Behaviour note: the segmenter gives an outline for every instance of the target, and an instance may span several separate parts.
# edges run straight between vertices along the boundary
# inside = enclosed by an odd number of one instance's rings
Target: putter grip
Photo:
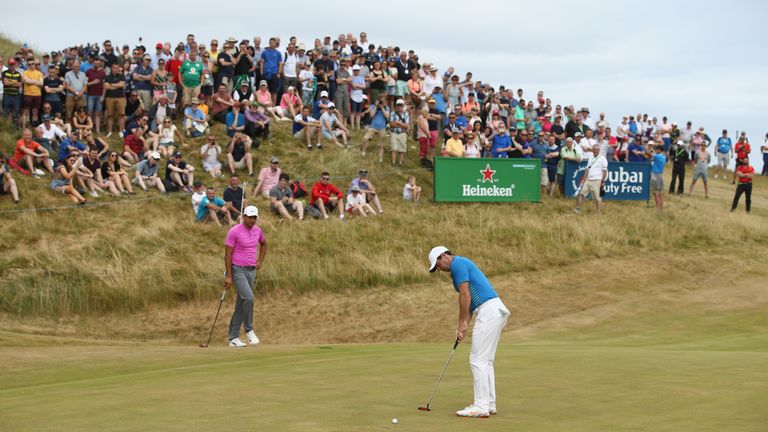
[[[454,344],[453,349],[454,351],[457,347],[459,343],[459,341],[457,338]]]

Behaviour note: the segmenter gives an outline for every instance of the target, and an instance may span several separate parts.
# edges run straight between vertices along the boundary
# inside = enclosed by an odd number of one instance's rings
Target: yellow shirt
[[[42,87],[35,85],[25,83],[23,86],[23,92],[25,96],[42,96]],[[34,70],[30,69],[22,72],[22,77],[28,80],[43,81],[43,74],[38,70]]]
[[[446,151],[450,157],[463,157],[464,149],[463,142],[459,139],[449,138],[446,143]]]

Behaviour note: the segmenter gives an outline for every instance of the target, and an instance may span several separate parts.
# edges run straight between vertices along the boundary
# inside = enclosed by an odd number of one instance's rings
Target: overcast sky
[[[582,1],[512,2],[495,0],[424,2],[390,0],[383,2],[325,2],[311,1],[231,3],[192,0],[182,3],[135,0],[117,5],[97,1],[69,0],[54,15],[48,7],[30,22],[29,11],[21,7],[7,7],[0,18],[0,29],[9,36],[45,51],[75,44],[111,39],[116,45],[137,44],[140,36],[147,47],[159,41],[181,42],[189,32],[206,45],[212,38],[268,36],[295,37],[310,46],[315,37],[365,31],[373,43],[416,50],[422,62],[435,62],[442,70],[453,65],[461,76],[471,70],[477,80],[524,89],[529,97],[541,90],[556,103],[589,106],[593,115],[604,110],[614,126],[623,114],[647,113],[684,123],[688,120],[703,126],[714,140],[722,129],[746,130],[757,153],[768,128],[768,58],[764,43],[768,40],[768,1],[688,2],[646,0],[630,2],[616,1]]]

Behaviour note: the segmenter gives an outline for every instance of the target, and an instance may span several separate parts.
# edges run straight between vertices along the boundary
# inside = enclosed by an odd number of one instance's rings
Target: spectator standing
[[[245,197],[245,189],[239,185],[239,178],[235,175],[231,175],[229,182],[229,186],[223,191],[223,199],[227,205],[230,215],[233,220],[238,220],[244,207],[248,205],[247,199]]]
[[[198,58],[195,49],[189,52],[189,57],[182,64],[179,70],[181,84],[183,89],[182,94],[182,105],[185,107],[190,104],[193,98],[197,98],[200,92],[204,76],[204,67],[202,63]]]
[[[22,75],[17,69],[17,63],[15,59],[9,59],[8,66],[0,75],[2,77],[3,89],[2,109],[18,130],[19,127],[19,118],[22,106]]]
[[[72,69],[65,74],[64,81],[64,87],[66,91],[65,108],[65,120],[70,121],[73,116],[74,108],[86,108],[86,103],[85,96],[87,80],[85,73],[80,72],[80,60],[75,60],[72,64]],[[6,95],[8,93],[6,83]]]
[[[106,107],[107,123],[107,137],[111,137],[115,118],[118,122],[118,128],[122,138],[123,130],[125,129],[126,115],[126,100],[124,95],[125,85],[125,77],[120,71],[120,66],[116,63],[111,66],[111,73],[104,78],[104,98]]]
[[[689,189],[689,194],[692,194],[695,185],[698,179],[701,178],[704,186],[705,194],[705,198],[708,198],[708,167],[711,161],[711,154],[704,148],[694,153],[694,157],[695,169],[692,182]]]
[[[751,147],[747,138],[746,133],[742,131],[741,135],[738,140],[734,148],[734,152],[736,156],[736,169],[740,166],[745,157],[748,159],[751,152]],[[736,184],[736,172],[734,169],[732,184]]]
[[[738,183],[731,208],[731,212],[735,211],[738,205],[738,203],[742,194],[746,195],[746,213],[749,214],[751,210],[751,205],[752,183],[755,170],[749,163],[749,156],[743,156],[735,172],[738,179]]]
[[[592,198],[596,205],[597,212],[602,211],[602,200],[601,195],[607,178],[608,170],[608,163],[605,157],[600,154],[600,146],[596,144],[592,148],[592,157],[586,169],[586,173],[582,176],[580,188],[577,198],[576,213],[580,213],[584,198],[591,194]]]
[[[726,179],[726,175],[729,163],[733,153],[733,148],[731,139],[728,137],[728,133],[726,129],[723,129],[721,137],[717,139],[716,160],[717,164],[714,176],[716,180],[721,173],[723,179]]]
[[[763,144],[761,147],[761,151],[763,159],[763,166],[762,170],[761,175],[766,176],[768,176],[768,134],[767,132],[764,138]]]
[[[275,37],[269,39],[269,46],[262,53],[259,68],[261,79],[267,81],[270,94],[271,94],[271,101],[273,108],[277,102],[277,94],[279,90],[280,82],[280,78],[283,72],[283,55],[276,49],[277,45]]]
[[[684,192],[684,183],[686,166],[689,161],[688,152],[682,140],[678,140],[671,148],[669,154],[673,164],[672,177],[669,189],[669,194],[674,194],[676,182],[679,182],[677,189],[677,194],[682,195]]]
[[[404,162],[407,146],[408,133],[410,129],[410,119],[409,115],[405,109],[405,103],[403,99],[397,99],[395,111],[390,114],[390,139],[391,161],[392,166],[398,165],[402,166]]]
[[[152,90],[151,79],[153,74],[153,70],[151,66],[151,56],[147,54],[142,57],[136,67],[133,71],[131,76],[133,83],[133,87],[137,92],[140,100],[141,100],[145,110],[148,110],[152,104]]]
[[[261,267],[267,252],[266,239],[261,229],[257,226],[258,210],[255,206],[247,206],[243,212],[243,222],[231,228],[228,232],[225,244],[225,277],[224,286],[226,290],[234,284],[237,290],[237,297],[229,328],[229,347],[243,347],[247,345],[239,339],[241,325],[245,331],[250,345],[257,345],[260,342],[253,329],[253,290],[256,271]]]
[[[31,111],[31,121],[34,127],[38,124],[38,114],[41,104],[42,96],[42,92],[44,84],[44,78],[43,74],[40,70],[40,61],[33,58],[27,69],[22,74],[23,89],[22,116],[21,127],[25,130]]]
[[[565,196],[565,170],[567,161],[571,161],[575,163],[581,163],[581,154],[576,150],[573,139],[569,137],[565,139],[565,145],[561,148],[557,168],[557,180],[559,187],[561,196]]]
[[[650,156],[652,160],[651,177],[651,188],[657,210],[661,211],[663,208],[663,192],[664,188],[663,179],[663,172],[667,159],[664,153],[663,144],[654,146],[654,153]]]

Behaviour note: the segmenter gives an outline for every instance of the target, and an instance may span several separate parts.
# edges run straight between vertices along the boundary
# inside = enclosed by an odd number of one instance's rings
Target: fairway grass
[[[768,395],[768,356],[763,318],[744,319],[744,313],[726,312],[710,317],[713,325],[730,329],[727,335],[715,335],[680,333],[678,342],[670,343],[669,334],[653,345],[653,319],[639,320],[636,333],[649,335],[642,343],[633,345],[609,335],[603,325],[549,334],[545,340],[520,343],[506,333],[497,354],[498,415],[488,419],[460,419],[453,412],[471,403],[471,377],[467,362],[469,343],[461,344],[432,403],[432,413],[415,410],[427,400],[452,344],[362,344],[310,346],[266,346],[232,349],[220,345],[205,349],[190,346],[147,344],[105,345],[71,345],[3,348],[0,364],[0,416],[6,431],[221,431],[225,430],[336,431],[400,430],[409,431],[764,431],[768,416],[764,408]],[[679,319],[697,329],[694,321],[682,314]],[[392,426],[391,419],[397,417],[401,423]]]

